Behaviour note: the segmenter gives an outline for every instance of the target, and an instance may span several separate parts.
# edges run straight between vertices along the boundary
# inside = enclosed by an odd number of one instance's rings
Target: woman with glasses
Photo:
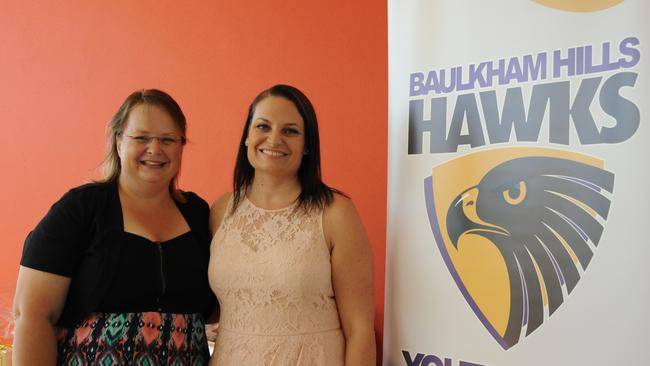
[[[234,172],[233,193],[225,195],[216,201],[211,212],[211,227],[215,233],[212,241],[209,271],[210,284],[221,304],[220,320],[211,365],[375,365],[373,270],[371,249],[356,209],[347,197],[323,183],[320,176],[320,153],[317,120],[312,104],[302,92],[292,86],[276,85],[258,95],[251,104],[241,138]]]
[[[178,104],[167,93],[152,89],[138,91],[128,96],[110,122],[108,138],[108,153],[104,163],[105,175],[101,181],[73,188],[60,199],[27,237],[20,266],[14,303],[15,327],[13,358],[16,365],[128,365],[206,365],[209,355],[204,331],[205,319],[215,308],[215,299],[208,285],[207,271],[210,237],[208,223],[209,209],[207,203],[195,194],[178,190],[177,183],[183,148],[186,142],[186,120]]]

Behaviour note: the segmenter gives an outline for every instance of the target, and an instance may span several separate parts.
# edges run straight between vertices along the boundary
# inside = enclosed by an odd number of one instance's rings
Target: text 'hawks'
[[[543,124],[547,120],[548,143],[570,145],[572,123],[579,143],[583,145],[620,143],[632,137],[640,126],[640,111],[635,103],[621,94],[626,87],[634,87],[639,74],[632,71],[620,71],[613,74],[593,75],[598,72],[610,72],[618,68],[627,68],[637,65],[640,55],[637,49],[630,48],[635,51],[633,61],[609,63],[607,68],[589,68],[582,65],[587,58],[579,56],[582,52],[569,52],[568,59],[561,59],[563,67],[567,69],[567,77],[574,77],[583,73],[583,79],[562,80],[507,88],[501,102],[496,89],[457,95],[453,108],[448,108],[448,96],[431,98],[427,107],[423,99],[409,100],[408,137],[408,154],[424,154],[423,137],[427,132],[429,136],[428,153],[444,153],[457,152],[460,145],[467,145],[471,148],[492,144],[510,142],[513,129],[515,142],[539,142]],[[593,113],[597,107],[607,116],[595,118]],[[586,77],[586,70],[591,70],[591,77]],[[638,38],[634,38],[634,47],[639,44]],[[523,95],[529,95],[527,104]],[[553,77],[559,77],[554,69]],[[418,80],[411,77],[411,83]],[[449,111],[452,117],[448,121]],[[546,69],[540,66],[537,70]]]

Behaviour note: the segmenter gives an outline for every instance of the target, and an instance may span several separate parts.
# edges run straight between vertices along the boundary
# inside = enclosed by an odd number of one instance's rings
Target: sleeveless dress
[[[332,285],[330,253],[324,237],[322,226],[322,210],[316,209],[306,212],[295,205],[282,209],[268,210],[257,207],[245,197],[234,213],[230,214],[231,200],[224,220],[212,240],[209,270],[209,282],[220,303],[221,313],[214,353],[209,365],[343,365],[345,345]]]

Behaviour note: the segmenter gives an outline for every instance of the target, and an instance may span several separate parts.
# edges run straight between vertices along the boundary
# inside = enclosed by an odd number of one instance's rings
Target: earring
[[[303,155],[308,155],[309,151],[308,149],[305,149],[303,153]]]
[[[248,142],[249,141],[245,140],[244,145],[247,146],[248,146]]]

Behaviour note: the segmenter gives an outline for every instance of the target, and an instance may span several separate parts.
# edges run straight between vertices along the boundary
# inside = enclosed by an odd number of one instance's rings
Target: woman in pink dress
[[[209,267],[209,281],[220,302],[221,316],[211,365],[375,365],[373,261],[370,246],[357,211],[351,201],[340,192],[323,184],[320,175],[320,154],[317,120],[313,106],[302,92],[291,86],[277,85],[260,93],[251,104],[242,134],[234,173],[233,192],[224,195],[215,202],[211,211],[211,228],[214,234]]]

